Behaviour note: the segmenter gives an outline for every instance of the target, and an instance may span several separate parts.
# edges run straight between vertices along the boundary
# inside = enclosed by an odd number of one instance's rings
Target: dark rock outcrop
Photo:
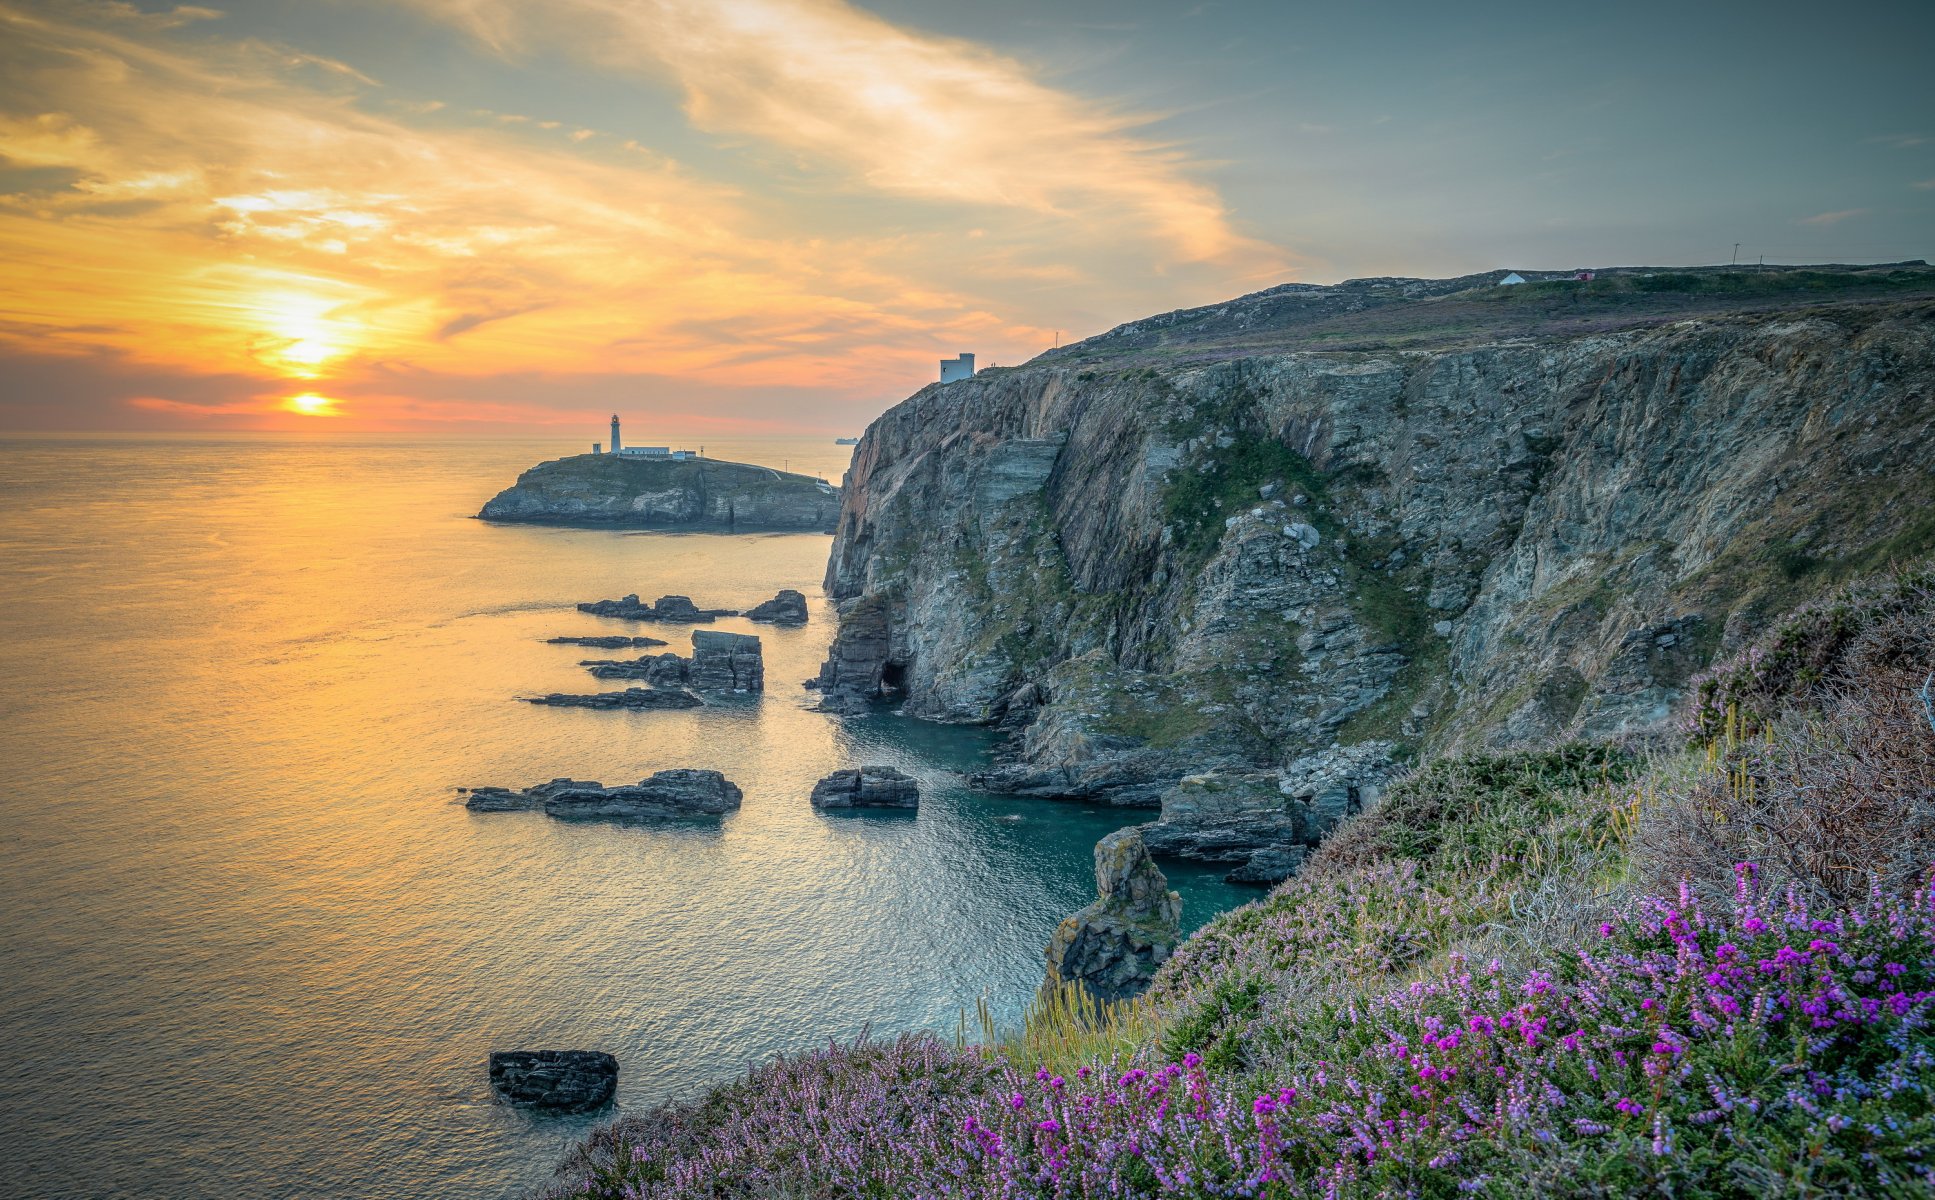
[[[494,1092],[511,1104],[575,1112],[592,1110],[609,1103],[615,1094],[619,1063],[610,1053],[580,1050],[495,1051],[489,1057],[488,1076]]]
[[[694,769],[670,769],[658,772],[636,784],[607,787],[598,782],[558,779],[520,791],[499,787],[469,788],[466,806],[476,812],[540,811],[557,818],[645,818],[716,817],[740,808],[742,791],[718,771]]]
[[[634,660],[583,660],[580,664],[588,669],[594,677],[602,679],[631,679],[647,681],[653,687],[671,688],[686,685],[690,675],[690,660],[673,652],[642,656]]]
[[[1400,756],[1650,729],[1753,614],[1788,606],[1846,573],[1935,549],[1935,479],[1926,468],[1935,432],[1935,272],[1916,268],[1784,281],[1770,270],[1744,302],[1698,273],[1471,293],[1472,281],[1370,280],[1277,289],[1225,305],[1150,319],[1026,364],[923,390],[876,419],[856,451],[825,584],[841,626],[817,679],[825,708],[848,712],[885,697],[919,718],[1007,726],[1006,760],[978,780],[992,790],[1152,807],[1187,774],[1279,772],[1331,746],[1391,741]],[[1362,340],[1342,349],[1330,333],[1362,322]]]
[[[804,594],[794,589],[781,589],[773,599],[759,604],[744,614],[751,621],[787,625],[805,625],[810,618]]]
[[[1316,847],[1340,822],[1374,804],[1397,771],[1390,742],[1375,741],[1319,752],[1276,772],[1222,771],[1186,776],[1162,795],[1162,819],[1139,828],[1151,854],[1232,866],[1229,882],[1275,884],[1295,873],[1308,850]]]
[[[919,807],[919,784],[912,776],[888,766],[864,766],[860,768],[838,771],[820,780],[813,789],[810,800],[813,807],[823,809],[875,808],[913,809]]]
[[[685,623],[709,623],[719,617],[737,615],[737,611],[728,609],[699,609],[687,596],[673,595],[664,596],[654,603],[643,603],[635,592],[620,599],[578,603],[578,610],[589,614],[631,620]]]
[[[706,459],[680,461],[589,453],[546,462],[524,472],[513,485],[487,502],[478,516],[495,521],[717,532],[832,532],[839,508],[839,489],[816,478],[753,465]]]
[[[761,639],[756,635],[704,630],[692,634],[693,653],[689,673],[690,686],[701,691],[760,692],[764,690],[764,667]]]
[[[664,689],[686,687],[709,692],[763,692],[764,668],[761,640],[755,635],[710,631],[695,631],[693,636],[693,656],[689,659],[672,652],[643,656],[635,660],[587,660],[581,663],[598,679],[643,679],[653,687]]]
[[[1124,829],[1104,837],[1094,848],[1098,901],[1061,922],[1046,949],[1048,985],[1078,984],[1099,1001],[1120,1001],[1141,993],[1180,940],[1181,901],[1150,857],[1137,830]]]
[[[687,709],[702,706],[705,702],[691,691],[684,688],[634,688],[621,691],[584,694],[552,693],[542,697],[525,698],[526,702],[544,706],[644,710],[671,709]]]
[[[588,648],[609,649],[641,648],[668,645],[664,640],[643,636],[632,636],[613,635],[609,636],[566,636],[547,639],[547,644],[570,645]]]

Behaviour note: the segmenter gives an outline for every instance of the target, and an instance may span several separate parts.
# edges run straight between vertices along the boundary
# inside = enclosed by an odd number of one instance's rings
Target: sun
[[[334,416],[339,415],[336,407],[338,403],[335,399],[312,393],[305,393],[287,398],[282,406],[285,410],[307,416]]]

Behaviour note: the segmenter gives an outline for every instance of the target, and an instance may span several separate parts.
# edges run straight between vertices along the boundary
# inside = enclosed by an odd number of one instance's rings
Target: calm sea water
[[[468,515],[524,467],[579,445],[502,441],[40,438],[0,443],[0,963],[0,1193],[12,1197],[503,1197],[540,1183],[590,1120],[536,1117],[491,1103],[483,1066],[491,1048],[555,1046],[610,1049],[621,1061],[620,1107],[634,1110],[696,1089],[766,1056],[872,1030],[952,1029],[981,995],[1011,1018],[1039,978],[1042,947],[1057,919],[1091,899],[1090,848],[1122,815],[971,794],[951,774],[986,754],[982,734],[881,717],[845,723],[810,711],[803,681],[822,659],[833,621],[818,587],[830,539],[816,536],[671,536],[484,525]],[[514,696],[599,687],[549,635],[650,631],[685,649],[684,627],[639,628],[575,613],[577,600],[684,592],[703,605],[745,607],[788,585],[809,594],[815,619],[802,631],[720,622],[765,638],[770,693],[693,712],[621,713],[534,708]],[[563,775],[620,782],[672,765],[719,768],[745,789],[744,809],[712,828],[557,823],[537,814],[472,815],[452,802],[457,785],[529,783]],[[822,817],[805,799],[819,775],[866,760],[915,771],[929,790],[918,816]],[[708,453],[840,476],[850,450],[819,440],[708,444]],[[1251,897],[1205,873],[1177,872],[1190,924]]]

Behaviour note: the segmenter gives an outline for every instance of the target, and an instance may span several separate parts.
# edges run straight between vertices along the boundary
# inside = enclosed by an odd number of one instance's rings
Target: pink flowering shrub
[[[598,1198],[731,1196],[1060,1197],[1634,1194],[1925,1194],[1935,1187],[1935,917],[1928,891],[1815,912],[1793,894],[1764,900],[1745,865],[1733,905],[1710,913],[1691,895],[1640,900],[1602,927],[1596,944],[1519,973],[1461,963],[1371,996],[1282,1014],[1320,1036],[1325,1056],[1288,1055],[1266,1076],[1221,1074],[1195,1052],[1169,1063],[1095,1064],[1067,1078],[920,1038],[831,1050],[773,1063],[695,1106],[619,1122],[594,1144],[565,1194]]]

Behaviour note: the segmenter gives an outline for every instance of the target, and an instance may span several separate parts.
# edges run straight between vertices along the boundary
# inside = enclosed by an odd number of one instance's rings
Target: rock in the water
[[[559,792],[602,788],[602,784],[596,781],[580,781],[567,778],[561,778],[520,791],[501,787],[491,786],[459,790],[467,794],[466,807],[475,812],[495,812],[528,811],[542,809],[546,801]]]
[[[715,770],[672,769],[661,771],[635,785],[608,788],[570,789],[556,792],[544,801],[543,810],[550,816],[560,818],[651,818],[720,816],[741,807],[742,790]]]
[[[580,664],[590,670],[591,674],[600,679],[642,679],[655,687],[670,688],[682,686],[689,681],[689,661],[676,653],[667,652],[662,654],[642,656],[634,660],[584,660]]]
[[[533,1051],[501,1051],[490,1054],[488,1074],[494,1092],[512,1104],[583,1112],[610,1103],[615,1093],[618,1074],[617,1059],[605,1052],[580,1050],[541,1050]]]
[[[783,589],[771,600],[762,603],[747,612],[745,616],[752,621],[788,625],[802,625],[808,622],[809,615],[804,595],[797,590]]]
[[[755,635],[703,630],[692,634],[693,652],[689,672],[689,684],[696,689],[710,691],[761,692],[764,688],[764,672],[761,639]]]
[[[735,609],[700,609],[686,596],[668,595],[651,604],[643,603],[637,593],[613,600],[578,603],[577,610],[594,615],[634,620],[686,623],[708,623],[719,617],[738,615]]]
[[[869,808],[917,808],[919,801],[919,786],[914,778],[894,768],[885,766],[864,766],[857,769],[837,771],[819,781],[811,793],[811,803],[815,808],[828,809]]]
[[[608,649],[641,648],[668,645],[664,640],[642,636],[630,637],[619,635],[606,636],[564,636],[547,639],[548,644],[571,645],[589,648]]]
[[[526,702],[547,706],[645,710],[652,709],[684,709],[702,706],[704,702],[692,692],[684,688],[634,688],[622,691],[585,694],[552,693],[543,697],[526,698]]]
[[[642,780],[638,784],[607,787],[598,782],[558,779],[521,791],[499,787],[468,788],[467,807],[478,812],[540,811],[557,818],[613,817],[634,818],[716,817],[740,808],[742,790],[717,771],[693,769],[667,769]]]
[[[832,533],[839,508],[839,489],[812,476],[707,458],[678,459],[617,454],[575,455],[541,464],[521,474],[515,485],[488,501],[479,515],[487,520],[695,531],[804,531]]]
[[[699,630],[693,634],[693,656],[689,659],[672,652],[642,656],[634,660],[586,660],[580,663],[599,679],[640,679],[659,689],[670,689],[688,686],[702,691],[723,692],[762,692],[765,684],[761,640],[754,635]]]
[[[1094,849],[1099,901],[1063,920],[1046,948],[1048,985],[1078,984],[1099,1001],[1120,1001],[1141,993],[1180,940],[1181,901],[1150,857],[1138,831],[1125,828],[1103,838]]]

